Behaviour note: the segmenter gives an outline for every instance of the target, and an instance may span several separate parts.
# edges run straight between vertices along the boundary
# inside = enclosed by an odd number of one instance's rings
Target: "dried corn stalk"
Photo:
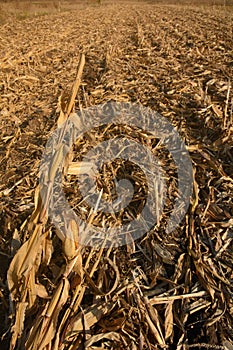
[[[47,293],[43,285],[37,285],[37,274],[46,254],[46,240],[51,233],[50,230],[46,230],[48,204],[52,194],[52,186],[56,172],[61,162],[63,151],[63,144],[57,145],[50,167],[48,174],[48,185],[42,188],[39,186],[35,192],[35,209],[28,223],[30,238],[23,244],[14,257],[9,268],[7,277],[10,293],[13,303],[13,308],[12,312],[15,320],[12,326],[12,336],[10,348],[12,350],[16,348],[17,341],[20,342],[20,338],[23,334],[24,329],[25,313],[34,307],[38,296],[47,296]],[[57,323],[58,317],[63,305],[68,301],[70,285],[68,278],[72,272],[76,281],[76,285],[80,285],[83,277],[81,249],[78,245],[78,228],[76,223],[71,220],[68,224],[73,237],[63,237],[63,250],[66,260],[66,265],[64,268],[64,272],[52,296],[44,306],[43,311],[37,315],[36,321],[32,326],[25,347],[29,350],[35,349],[39,350],[51,348],[53,339],[56,335]],[[74,107],[75,100],[81,80],[81,77],[85,62],[85,57],[83,53],[80,59],[77,76],[68,100],[65,105],[63,96],[61,99],[61,109],[60,116],[58,120],[58,126],[66,127],[66,122],[70,115]],[[44,196],[43,203],[41,196]],[[49,263],[50,258],[45,262]]]

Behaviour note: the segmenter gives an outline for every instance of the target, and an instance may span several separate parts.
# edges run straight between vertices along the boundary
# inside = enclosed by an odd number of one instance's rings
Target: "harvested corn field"
[[[121,2],[116,4],[103,1],[99,3],[82,3],[40,16],[31,15],[22,20],[11,14],[0,27],[0,130],[1,136],[0,235],[0,295],[1,349],[53,350],[148,349],[233,349],[233,200],[233,15],[231,8],[219,9],[160,4],[152,2]],[[93,161],[86,156],[92,147],[102,143],[101,153],[109,139],[118,139],[121,134],[135,140],[157,157],[164,171],[167,199],[158,220],[141,236],[135,238],[129,229],[124,232],[127,237],[125,244],[114,245],[114,238],[106,245],[96,245],[96,236],[88,245],[79,241],[86,228],[61,208],[59,220],[64,220],[63,232],[55,225],[47,210],[52,196],[59,191],[53,185],[57,175],[61,177],[66,200],[80,219],[101,232],[106,225],[110,229],[139,216],[150,191],[144,171],[133,162],[116,157],[102,166],[96,180],[99,196],[93,209],[87,203],[87,199],[79,189],[78,176],[87,176]],[[192,169],[190,184],[192,190],[185,213],[174,230],[166,231],[166,224],[175,208],[174,197],[183,198],[179,191],[179,175],[174,158],[148,127],[148,109],[157,112],[154,127],[158,131],[161,120],[167,120],[178,132],[185,144]],[[117,200],[117,183],[125,179],[130,180],[134,190],[132,203],[115,215],[98,211],[101,195],[107,202]],[[119,125],[105,122],[99,127],[95,126],[96,106],[100,117],[106,121],[110,112],[127,116],[138,110],[145,128],[126,125],[127,118]],[[84,114],[87,118],[88,130],[73,141],[72,151],[65,155],[63,137],[72,120],[78,128]],[[48,170],[42,160],[46,145],[51,159]],[[189,176],[187,162],[181,170]],[[158,189],[155,203],[156,211],[159,201]],[[41,169],[47,169],[41,177]],[[56,137],[47,142],[54,133]]]

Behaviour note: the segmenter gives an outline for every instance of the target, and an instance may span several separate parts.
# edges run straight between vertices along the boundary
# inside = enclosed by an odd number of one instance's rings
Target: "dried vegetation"
[[[94,7],[80,7],[77,11],[5,23],[0,30],[0,65],[1,176],[0,199],[1,251],[0,255],[1,271],[0,289],[1,303],[2,348],[19,349],[53,349],[99,349],[233,349],[233,304],[232,300],[233,234],[233,189],[232,114],[233,40],[232,36],[233,18],[230,14],[175,6],[123,3]],[[78,246],[77,241],[55,235],[56,231],[46,218],[38,193],[38,170],[43,150],[50,133],[60,122],[68,118],[73,106],[72,81],[74,96],[80,81],[76,80],[77,68],[81,53],[85,53],[86,63],[80,62],[79,78],[83,69],[82,79],[76,101],[76,110],[111,100],[137,102],[156,110],[169,119],[182,135],[192,158],[194,173],[194,192],[188,213],[176,231],[166,235],[162,225],[153,229],[140,240],[120,248],[97,249]],[[74,182],[67,176],[65,185],[70,204],[77,206]],[[78,228],[71,220],[69,224],[75,238],[78,234]]]

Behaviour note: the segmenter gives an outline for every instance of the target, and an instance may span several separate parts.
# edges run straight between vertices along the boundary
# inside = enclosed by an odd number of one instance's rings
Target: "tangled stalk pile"
[[[2,251],[7,260],[1,283],[1,313],[9,315],[3,339],[12,349],[73,349],[190,349],[231,349],[233,345],[232,259],[233,227],[232,106],[232,54],[233,40],[231,34],[233,19],[231,15],[211,13],[205,10],[143,4],[120,4],[95,7],[80,8],[77,12],[32,19],[3,26],[1,42],[1,144],[5,150],[1,165],[2,183],[0,190],[1,207]],[[160,112],[169,119],[183,137],[192,160],[194,188],[189,210],[179,227],[172,233],[166,235],[163,222],[138,240],[117,248],[90,248],[79,245],[80,229],[72,219],[67,221],[67,228],[74,236],[62,236],[47,218],[45,203],[49,201],[51,187],[62,152],[57,143],[48,177],[43,189],[46,200],[41,199],[41,185],[37,183],[38,168],[44,145],[54,125],[61,126],[73,115],[75,99],[79,109],[113,100],[127,102],[138,102]],[[106,137],[108,132],[117,134],[122,131],[113,126],[107,129],[96,130],[77,141],[72,154],[66,157],[64,167],[64,190],[71,204],[80,213],[87,209],[76,191],[76,183],[72,176],[81,171],[75,165],[87,148]],[[114,196],[112,174],[120,177],[125,165],[117,161],[105,168],[98,184],[104,188],[105,195]],[[147,192],[142,173],[133,168],[132,173],[139,178],[141,195]],[[103,218],[88,213],[83,216],[100,224]],[[146,145],[150,135],[137,133],[137,138]],[[56,123],[55,110],[59,95],[60,116]],[[174,174],[170,172],[170,187],[175,191],[177,183],[172,181]],[[136,130],[124,129],[124,133],[131,137]],[[171,169],[165,154],[161,160]],[[61,96],[61,84],[68,87]],[[79,69],[76,77],[76,65],[80,56]],[[76,82],[69,88],[71,79]],[[169,215],[169,210],[164,215],[163,220]],[[50,27],[51,19],[55,30]]]

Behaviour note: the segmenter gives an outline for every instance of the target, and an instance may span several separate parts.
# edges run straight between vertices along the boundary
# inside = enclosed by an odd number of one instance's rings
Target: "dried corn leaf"
[[[85,322],[88,326],[88,328],[90,328],[98,322],[103,316],[107,314],[111,311],[115,304],[114,302],[107,302],[109,303],[104,303],[97,305],[92,306],[84,310],[84,314]],[[81,311],[72,321],[69,325],[67,329],[67,333],[68,337],[72,337],[72,335],[82,331],[83,329],[83,315]]]
[[[7,278],[9,289],[11,293],[11,298],[16,299],[21,291],[22,292],[25,287],[25,280],[26,282],[32,268],[35,263],[38,254],[41,254],[41,245],[44,238],[41,234],[41,227],[37,226],[34,231],[30,239],[23,244],[14,257],[12,261],[8,270]]]
[[[38,319],[32,328],[28,339],[26,345],[27,350],[42,350],[51,345],[51,343],[54,338],[56,334],[56,328],[58,317],[62,307],[66,302],[69,296],[69,290],[70,286],[68,280],[64,277],[59,284],[51,300],[47,304],[43,312],[42,316],[38,318]]]
[[[123,338],[122,337],[119,333],[113,332],[107,332],[109,333],[104,333],[95,335],[91,337],[88,341],[85,342],[85,347],[88,347],[101,340],[104,339],[110,340],[114,342],[115,345],[117,342],[121,342]]]
[[[172,335],[173,331],[173,302],[171,302],[167,304],[165,311],[165,321],[164,325],[165,329],[165,340],[167,340]]]

